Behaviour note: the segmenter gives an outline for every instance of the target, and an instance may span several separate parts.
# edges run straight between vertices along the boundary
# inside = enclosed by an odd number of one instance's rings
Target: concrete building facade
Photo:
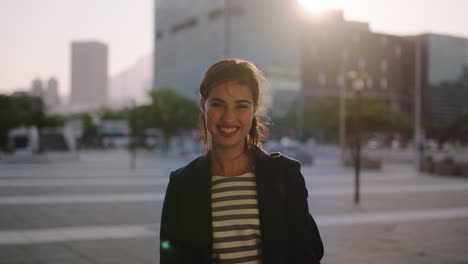
[[[71,99],[70,101],[72,105],[90,106],[97,107],[106,105],[108,97],[108,48],[106,44],[95,42],[73,42],[71,45]]]
[[[434,34],[424,34],[413,39],[419,39],[421,45],[421,62],[422,112],[424,122],[428,124],[447,124],[456,120],[463,111],[468,111],[468,39],[459,37]]]
[[[206,69],[215,62],[226,57],[247,59],[252,61],[262,69],[277,67],[299,69],[299,43],[298,12],[295,0],[258,0],[254,1],[244,0],[229,1],[207,0],[162,0],[156,1],[155,22],[154,89],[170,88],[182,94],[197,99],[197,90]]]
[[[347,98],[354,96],[348,76],[349,71],[360,71],[368,73],[363,92],[364,97],[378,100],[385,103],[395,112],[404,112],[411,111],[411,100],[412,88],[408,78],[407,68],[415,64],[407,59],[409,54],[408,47],[409,41],[403,37],[371,32],[367,25],[351,23],[344,21],[342,11],[330,11],[325,17],[303,24],[302,51],[302,86],[305,92],[312,96],[338,97],[342,86],[345,86]]]

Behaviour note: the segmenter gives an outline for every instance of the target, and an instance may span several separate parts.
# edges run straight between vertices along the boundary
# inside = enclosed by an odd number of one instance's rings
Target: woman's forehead
[[[252,103],[253,98],[251,89],[247,85],[235,80],[223,82],[213,86],[210,90],[209,94],[207,99],[214,98],[219,98],[225,101],[232,100],[238,100],[242,99],[251,101]]]

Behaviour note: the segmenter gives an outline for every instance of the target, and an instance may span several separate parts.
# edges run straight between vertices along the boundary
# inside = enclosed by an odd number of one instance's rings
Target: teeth
[[[226,133],[230,133],[235,131],[236,130],[238,129],[236,128],[220,128],[221,131]]]

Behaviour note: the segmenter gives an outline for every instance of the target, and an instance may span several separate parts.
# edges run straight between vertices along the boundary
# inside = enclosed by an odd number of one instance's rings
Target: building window
[[[380,38],[380,42],[382,46],[382,47],[386,47],[388,43],[388,40],[387,36],[381,36]]]
[[[340,55],[341,59],[345,60],[348,59],[348,50],[346,48],[342,48],[340,51]]]
[[[242,7],[231,7],[229,11],[231,17],[232,16],[243,16],[245,12],[244,8]]]
[[[366,79],[366,87],[372,89],[373,87],[373,82],[372,77],[371,79],[370,77]]]
[[[209,19],[211,20],[215,20],[223,16],[224,14],[224,9],[220,8],[219,8],[212,10],[209,14]]]
[[[317,48],[312,46],[309,50],[309,55],[312,57],[316,57],[318,53],[318,52]]]
[[[318,77],[318,81],[320,86],[325,86],[326,84],[326,74],[322,72],[319,72]]]
[[[386,78],[384,77],[383,76],[380,80],[380,87],[383,89],[387,89],[388,87],[388,82]]]
[[[328,37],[328,31],[326,30],[322,30],[320,33],[320,35],[322,39],[322,40],[326,40]]]
[[[175,33],[182,30],[185,30],[194,26],[198,23],[198,19],[196,18],[190,18],[172,27],[172,33]]]
[[[359,57],[358,62],[358,67],[360,70],[364,70],[366,66],[366,61],[363,57]]]
[[[342,74],[338,74],[336,78],[337,84],[340,88],[341,87],[344,85],[344,76]]]
[[[163,31],[162,30],[158,30],[156,34],[156,39],[161,39],[163,36]]]
[[[360,37],[359,32],[354,31],[353,33],[352,31],[352,41],[355,43],[359,43],[360,39]]]
[[[225,8],[219,8],[212,10],[209,14],[209,18],[210,20],[214,20],[218,19],[223,16],[225,12]],[[229,15],[232,16],[237,16],[239,17],[244,15],[245,11],[243,7],[230,7],[229,10]]]
[[[402,49],[400,44],[397,44],[395,47],[395,55],[398,57],[400,57],[402,53]]]
[[[386,73],[388,69],[387,61],[384,59],[383,59],[380,64],[380,68],[381,72]]]

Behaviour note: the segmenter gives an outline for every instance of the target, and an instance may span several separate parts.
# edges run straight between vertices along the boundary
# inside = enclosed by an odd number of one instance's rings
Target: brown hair
[[[204,108],[203,106],[213,87],[222,83],[229,81],[236,81],[249,87],[251,91],[254,105],[257,110],[262,108],[262,84],[265,79],[262,71],[249,61],[237,59],[224,59],[210,66],[206,72],[199,88],[200,104],[199,125],[201,134],[202,142],[204,146],[204,152],[206,152],[210,149],[207,128],[205,122]],[[263,144],[261,142],[264,138],[261,132],[265,129],[267,125],[265,121],[261,121],[259,116],[256,113],[252,121],[252,125],[248,135],[246,143],[248,148],[252,148],[254,145],[259,147]]]

